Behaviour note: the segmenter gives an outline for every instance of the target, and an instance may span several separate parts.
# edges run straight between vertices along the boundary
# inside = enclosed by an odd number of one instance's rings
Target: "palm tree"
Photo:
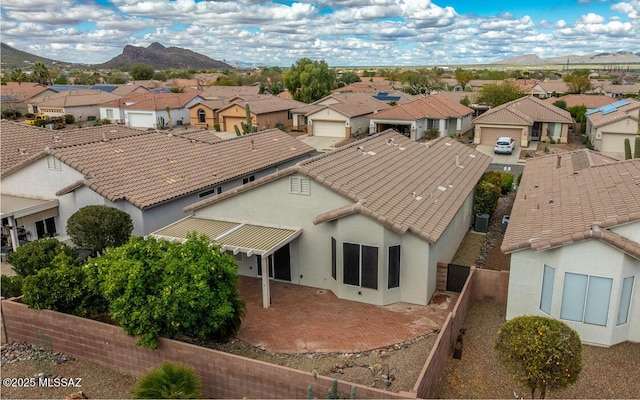
[[[44,85],[50,84],[50,75],[48,69],[46,65],[40,62],[36,62],[33,67],[33,69],[31,74],[35,80],[37,82]]]
[[[11,72],[10,76],[10,80],[13,82],[18,82],[18,84],[21,84],[21,82],[27,81],[28,78],[25,72],[20,69],[13,69]]]

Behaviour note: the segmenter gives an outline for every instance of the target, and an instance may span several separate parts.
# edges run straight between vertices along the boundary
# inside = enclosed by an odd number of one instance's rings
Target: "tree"
[[[244,315],[245,306],[239,296],[237,286],[237,267],[232,257],[216,246],[212,246],[209,238],[191,233],[184,244],[132,237],[128,243],[118,248],[110,248],[100,257],[90,263],[96,283],[109,303],[109,313],[129,335],[139,336],[139,345],[153,348],[157,347],[157,336],[174,337],[180,334],[202,339],[213,338],[225,338],[236,333]]]
[[[564,110],[567,110],[567,104],[565,100],[555,100],[557,101],[553,102],[553,105],[560,108]]]
[[[437,70],[424,68],[422,69],[403,72],[400,79],[404,83],[409,85],[410,89],[408,92],[415,95],[420,94],[429,94],[433,91],[442,88],[442,84],[439,80],[439,76]]]
[[[572,116],[575,121],[579,123],[585,123],[586,121],[586,114],[587,110],[586,106],[582,105],[578,105],[570,107],[569,106],[568,110]]]
[[[17,251],[8,253],[7,258],[7,262],[12,265],[15,272],[20,276],[25,277],[37,274],[39,270],[50,267],[54,259],[61,253],[65,254],[73,259],[77,259],[78,253],[65,244],[54,238],[47,238],[26,243],[18,247]]]
[[[513,82],[505,82],[501,84],[491,84],[485,85],[480,88],[480,93],[478,98],[478,102],[484,104],[494,107],[498,106],[525,96],[525,95],[520,86]]]
[[[40,62],[36,62],[33,66],[31,76],[33,81],[37,82],[43,85],[46,85],[50,83],[51,79],[48,69],[45,64]]]
[[[143,63],[137,62],[131,68],[130,66],[129,72],[133,80],[149,80],[153,78],[154,74],[154,69],[150,66]]]
[[[355,73],[351,71],[346,71],[341,74],[337,79],[337,85],[340,87],[346,86],[352,83],[357,82],[361,82],[361,80],[359,76]]]
[[[578,380],[582,367],[582,345],[578,334],[562,322],[554,319],[538,316],[521,316],[505,322],[499,330],[494,346],[500,359],[506,364],[512,377],[522,385],[530,389],[532,398],[534,398],[536,390],[540,390],[540,398],[544,398],[548,389],[562,389],[574,383]]]
[[[113,71],[108,74],[107,81],[110,84],[124,84],[128,81],[124,73],[120,71]]]
[[[570,74],[565,76],[562,80],[568,84],[569,93],[579,94],[591,90],[592,86],[591,81],[589,78],[590,71],[586,69],[582,69],[574,71]]]
[[[152,370],[138,380],[136,386],[133,390],[133,394],[136,399],[194,399],[202,397],[202,384],[200,379],[194,370],[190,367],[184,364],[165,361],[161,366]]]
[[[334,86],[336,80],[335,71],[329,69],[328,65],[324,60],[320,61],[313,61],[307,58],[303,58],[296,61],[287,72],[284,76],[284,85],[291,94],[294,99],[302,102],[309,103],[320,99],[330,94]]]
[[[127,243],[133,229],[131,217],[126,213],[115,208],[101,205],[90,205],[82,208],[69,217],[66,228],[67,233],[76,246],[90,250],[97,255],[102,252],[108,247],[116,247]]]
[[[28,76],[25,72],[18,68],[19,69],[15,69],[11,70],[10,77],[10,81],[15,82],[19,84],[28,80]]]
[[[460,85],[462,86],[463,90],[464,90],[469,82],[473,79],[474,79],[475,74],[470,70],[459,68],[455,70],[455,78]]]

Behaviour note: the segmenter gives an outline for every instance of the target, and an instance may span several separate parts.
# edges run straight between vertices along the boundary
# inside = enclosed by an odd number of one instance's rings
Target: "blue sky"
[[[57,0],[3,0],[0,5],[0,30],[2,42],[21,50],[59,60],[92,64],[104,62],[120,54],[126,44],[145,47],[154,42],[185,48],[232,64],[237,62],[289,66],[299,58],[323,59],[333,66],[399,66],[485,64],[520,55],[535,54],[542,58],[620,51],[640,52],[640,0],[540,0],[534,1],[512,0],[473,1],[459,0],[219,0]]]

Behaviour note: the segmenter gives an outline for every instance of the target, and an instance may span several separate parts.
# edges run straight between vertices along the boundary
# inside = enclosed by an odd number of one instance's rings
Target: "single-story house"
[[[225,102],[220,99],[214,99],[210,100],[203,100],[189,107],[189,118],[191,126],[210,127],[214,127],[216,123],[219,123],[218,115],[218,111],[225,106]]]
[[[274,96],[267,95],[254,98],[249,97],[245,99],[239,98],[232,100],[217,112],[218,118],[222,131],[234,132],[236,125],[242,133],[242,128],[241,123],[247,121],[246,114],[246,104],[248,104],[250,111],[252,124],[259,130],[269,129],[279,127],[292,127],[292,119],[291,110],[301,106],[305,103],[294,100],[289,100]]]
[[[492,159],[451,138],[442,138],[425,143],[415,142],[391,129],[307,160],[229,191],[186,207],[191,216],[154,232],[153,236],[171,240],[185,240],[187,232],[206,233],[227,251],[234,253],[240,275],[263,278],[263,306],[269,307],[269,278],[332,291],[340,298],[381,305],[403,302],[427,305],[435,290],[437,262],[450,262],[471,224],[473,196],[476,184]]]
[[[65,91],[51,95],[40,96],[31,100],[28,105],[29,112],[36,114],[41,113],[45,114],[51,117],[61,117],[68,114],[73,115],[76,121],[80,122],[96,120],[100,118],[100,106],[105,103],[115,100],[122,97],[102,90],[86,89],[80,90],[71,90]]]
[[[564,101],[568,108],[579,106],[584,106],[589,110],[610,104],[616,101],[616,99],[606,96],[602,95],[586,94],[569,94],[559,97],[553,97],[545,99],[546,102],[552,104],[558,101]]]
[[[535,158],[527,161],[501,248],[502,252],[511,254],[510,271],[506,319],[524,315],[538,315],[560,319],[578,332],[583,342],[608,346],[627,341],[640,342],[640,291],[637,287],[640,279],[640,159],[618,161],[595,152],[585,149]]]
[[[615,84],[609,81],[603,82],[597,82],[593,84],[594,88],[592,90],[593,93],[600,93],[613,98],[619,98],[635,96],[640,96],[640,83],[636,83],[632,82],[620,84]]]
[[[532,87],[531,92],[533,95],[542,99],[563,95],[569,92],[569,88],[567,83],[561,80],[548,80],[549,79],[537,83]]]
[[[187,93],[164,93],[162,94],[146,94],[145,98],[123,108],[124,116],[124,124],[130,127],[137,128],[150,128],[157,129],[186,125],[190,122],[189,108],[193,105],[204,99],[198,95]]]
[[[473,120],[474,130],[474,144],[482,144],[495,145],[497,138],[502,137],[512,137],[516,142],[516,146],[528,147],[530,141],[534,141],[551,139],[559,143],[567,143],[569,126],[573,124],[573,120],[569,112],[546,102],[534,96],[526,96],[487,110]]]
[[[440,93],[426,96],[405,104],[401,104],[373,114],[369,118],[369,133],[371,134],[391,128],[398,131],[414,140],[420,139],[426,136],[426,132],[433,129],[438,132],[438,136],[460,135],[470,130],[474,110],[460,103],[453,100],[447,95]]]
[[[368,133],[369,121],[367,117],[375,112],[391,107],[389,102],[375,98],[378,93],[355,92],[336,92],[310,104],[305,104],[296,109],[292,110],[294,129],[305,130],[313,136],[344,138],[348,138],[354,135],[364,134]]]
[[[106,125],[88,128],[53,131],[2,120],[2,154],[1,195],[46,200],[54,210],[43,219],[52,218],[52,224],[45,233],[66,239],[66,220],[81,207],[93,204],[112,206],[126,212],[132,217],[135,235],[144,235],[186,216],[183,207],[203,199],[214,196],[287,167],[314,154],[316,150],[278,129],[274,129],[226,140],[203,139],[202,133],[181,131],[177,134],[155,131],[141,131],[118,125]],[[24,226],[32,232],[31,240],[41,237],[34,226]]]
[[[38,83],[26,82],[19,83],[17,82],[8,82],[5,84],[0,85],[0,102],[1,110],[15,113],[18,112],[23,115],[28,112],[28,103],[34,99],[40,97],[55,95],[57,92],[49,88]]]
[[[587,117],[586,134],[596,150],[620,159],[624,157],[624,143],[625,139],[629,139],[633,155],[635,144],[635,137],[638,131],[638,122],[640,110],[640,101],[630,98],[619,100],[610,104],[593,109],[587,110]]]

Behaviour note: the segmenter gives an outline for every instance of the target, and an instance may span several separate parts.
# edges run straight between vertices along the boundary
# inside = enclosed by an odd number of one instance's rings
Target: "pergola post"
[[[262,274],[262,290],[263,304],[263,308],[270,308],[270,292],[269,271],[268,256],[261,256]]]
[[[12,215],[8,217],[9,233],[13,250],[15,252],[19,246],[19,242],[16,223],[15,219],[13,215]]]

